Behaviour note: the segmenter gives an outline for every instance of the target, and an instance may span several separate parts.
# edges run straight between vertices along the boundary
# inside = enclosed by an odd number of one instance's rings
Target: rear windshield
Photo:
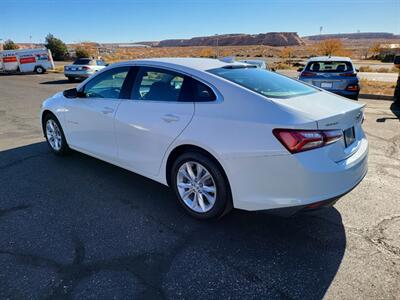
[[[308,63],[305,69],[306,71],[319,72],[325,73],[346,72],[353,71],[353,67],[351,63],[347,61],[313,61]]]
[[[79,65],[89,65],[94,64],[91,59],[81,58],[79,59],[78,59],[72,64]]]
[[[271,98],[289,98],[314,93],[318,91],[317,89],[281,75],[259,68],[248,68],[243,67],[239,68],[221,68],[209,70],[209,72],[233,82],[258,93]]]

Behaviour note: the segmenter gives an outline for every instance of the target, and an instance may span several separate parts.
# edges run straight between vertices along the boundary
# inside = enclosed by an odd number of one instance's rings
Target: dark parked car
[[[315,57],[310,59],[304,68],[299,69],[300,73],[299,80],[303,81],[318,87],[334,93],[354,100],[358,99],[360,88],[359,83],[359,79],[357,75],[357,71],[354,66],[350,58],[346,57],[335,57],[327,56],[325,57]]]

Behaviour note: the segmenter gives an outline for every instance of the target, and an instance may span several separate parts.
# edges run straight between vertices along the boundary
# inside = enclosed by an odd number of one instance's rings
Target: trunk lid
[[[357,82],[358,80],[357,76],[342,76],[342,74],[353,74],[353,72],[330,73],[319,73],[317,72],[315,76],[309,78],[308,82],[309,82],[315,86],[325,89],[332,90],[344,90],[349,84],[353,82]]]
[[[317,129],[324,130],[341,130],[343,133],[343,138],[339,141],[326,147],[330,158],[335,161],[340,161],[352,155],[358,147],[360,141],[364,136],[361,126],[364,105],[327,92],[317,92],[317,93],[296,97],[284,99],[271,99],[276,103],[285,107],[289,110],[295,111],[310,119],[315,121]],[[348,135],[352,132],[354,136],[354,141]]]

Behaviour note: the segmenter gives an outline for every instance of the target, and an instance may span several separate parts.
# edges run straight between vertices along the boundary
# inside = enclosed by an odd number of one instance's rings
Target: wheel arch
[[[45,118],[49,115],[54,115],[56,117],[54,113],[50,110],[48,109],[44,109],[41,114],[41,122],[43,133],[44,135],[45,122]]]
[[[55,117],[62,127],[62,123],[60,122],[60,118],[53,112],[49,109],[47,108],[43,110],[41,114],[41,122],[43,135],[45,136],[45,120],[48,115],[51,115]],[[63,128],[60,129],[63,130]]]
[[[224,176],[224,177],[228,184],[230,190],[230,186],[228,177],[226,172],[223,166],[217,158],[211,153],[207,150],[202,147],[192,144],[182,144],[177,146],[171,151],[170,152],[166,161],[165,170],[166,181],[169,186],[171,182],[171,170],[174,162],[181,154],[189,152],[197,152],[202,154],[206,156],[212,160],[221,170]]]
[[[231,185],[225,169],[218,159],[211,152],[207,150],[202,147],[192,144],[183,144],[176,146],[169,154],[165,166],[165,173],[167,185],[170,186],[171,184],[171,171],[174,161],[182,154],[188,152],[197,152],[202,154],[206,156],[212,160],[220,169],[222,173],[227,184],[228,193],[230,198],[221,216],[221,217],[228,213],[233,207],[233,197]]]

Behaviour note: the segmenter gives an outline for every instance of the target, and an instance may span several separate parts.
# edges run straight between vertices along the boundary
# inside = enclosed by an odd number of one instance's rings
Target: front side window
[[[133,99],[138,100],[168,101],[179,101],[182,90],[186,80],[184,75],[181,75],[171,71],[148,67],[142,67],[137,75],[136,82],[133,89]]]
[[[222,68],[213,69],[207,71],[209,72],[223,78],[242,86],[248,89],[270,98],[289,98],[314,93],[318,91],[317,89],[281,75],[263,69],[257,68],[246,67],[226,68],[222,67]]]
[[[122,67],[118,68],[112,69],[97,76],[91,80],[86,84],[84,88],[84,92],[87,98],[104,98],[119,99],[120,95],[124,82],[129,70],[129,67]]]

